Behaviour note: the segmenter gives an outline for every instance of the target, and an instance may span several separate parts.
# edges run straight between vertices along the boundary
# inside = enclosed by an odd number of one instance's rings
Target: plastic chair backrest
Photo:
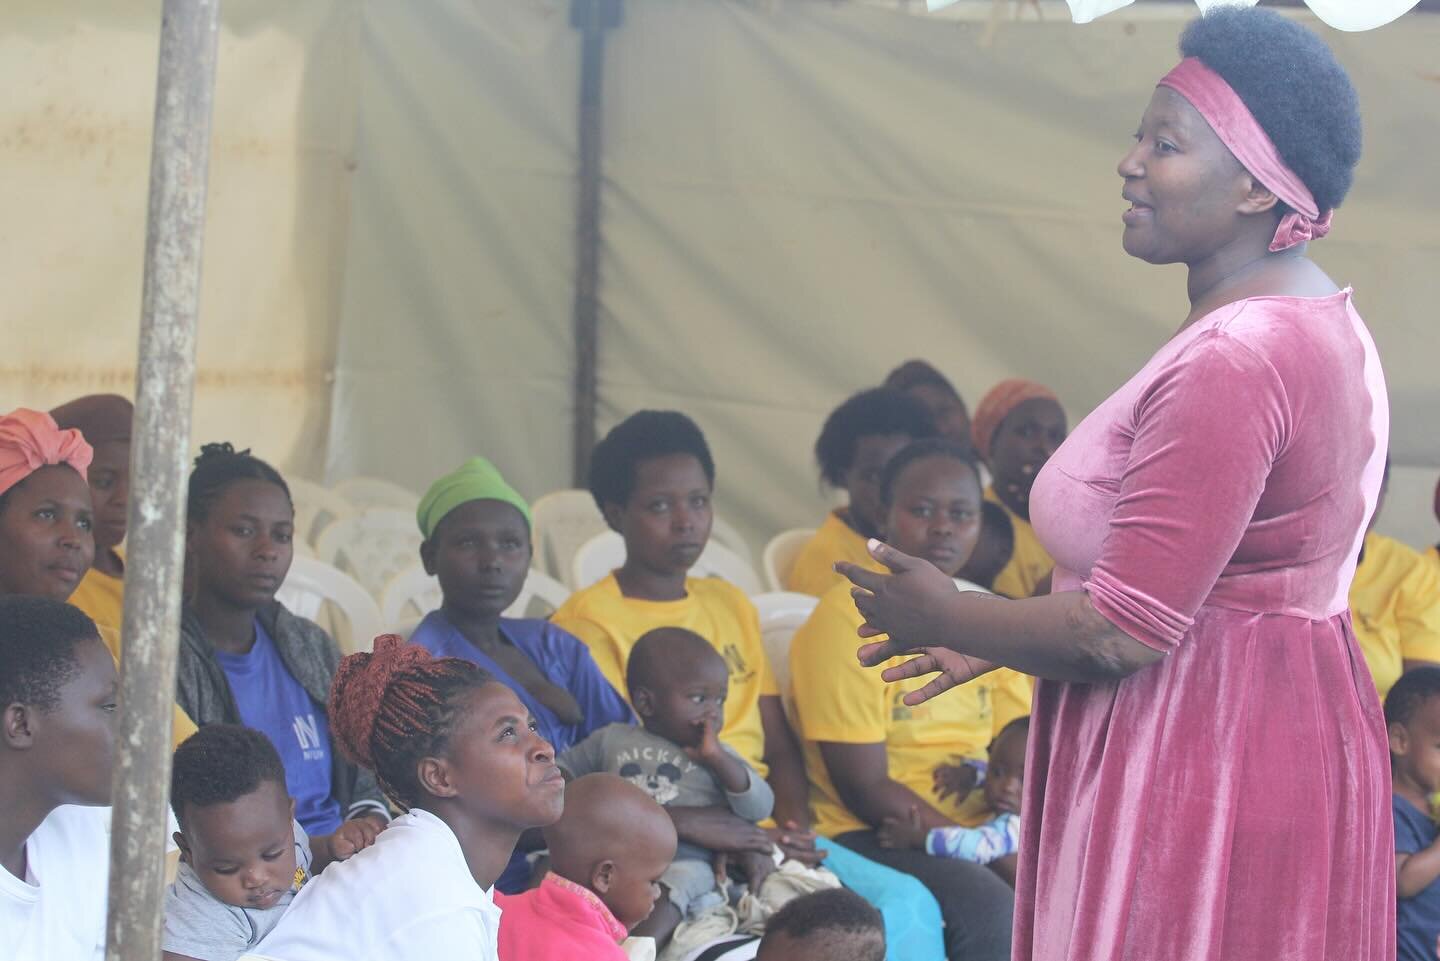
[[[689,574],[696,577],[718,577],[737,586],[747,595],[754,595],[763,592],[761,580],[749,560],[711,537]]]
[[[764,647],[781,691],[788,697],[790,686],[789,648],[794,634],[807,620],[820,600],[812,595],[783,591],[756,595],[751,598],[758,611]]]
[[[419,531],[413,514],[393,508],[372,508],[361,513],[338,519],[325,528],[315,545],[318,558],[348,573],[377,596],[395,575],[416,563],[423,538]]]
[[[353,477],[333,484],[333,491],[354,505],[357,510],[367,510],[373,508],[389,508],[407,511],[413,516],[419,504],[420,496],[399,484],[381,478],[367,477]]]
[[[788,530],[775,535],[765,546],[762,556],[762,565],[769,590],[776,592],[784,592],[785,582],[800,552],[815,533],[815,529],[802,528]]]
[[[382,592],[380,608],[383,622],[395,632],[408,636],[423,617],[440,606],[443,598],[437,579],[425,572],[422,565],[417,564],[394,576]],[[565,602],[571,592],[567,587],[540,571],[532,569],[528,574],[522,590],[510,607],[505,610],[504,616],[515,618],[547,618]]]
[[[333,491],[315,482],[303,478],[290,476],[286,480],[295,510],[295,538],[313,547],[322,530],[335,520],[356,513],[356,509],[350,502]]]
[[[384,623],[379,609],[370,593],[355,580],[333,566],[312,558],[298,556],[293,559],[287,576],[276,596],[292,613],[314,621],[328,630],[345,653],[372,649],[374,637],[383,631]],[[335,623],[334,612],[343,615],[344,625]]]
[[[578,591],[595,584],[624,563],[626,552],[624,541],[621,535],[611,530],[607,530],[593,536],[581,545],[574,553],[570,581],[573,588]]]
[[[580,586],[573,581],[574,559],[580,548],[597,535],[609,529],[592,496],[587,490],[567,489],[553,492],[538,499],[531,506],[533,522],[532,539],[535,567],[573,588]]]
[[[741,557],[747,565],[754,566],[754,556],[748,543],[738,529],[718,514],[712,517],[711,543],[719,543]]]
[[[607,530],[586,542],[575,554],[572,569],[572,583],[578,591],[597,582],[624,563],[626,554],[623,538],[616,532]],[[690,575],[694,577],[719,577],[735,585],[747,594],[759,593],[761,589],[760,579],[745,560],[723,545],[711,540],[691,569]]]

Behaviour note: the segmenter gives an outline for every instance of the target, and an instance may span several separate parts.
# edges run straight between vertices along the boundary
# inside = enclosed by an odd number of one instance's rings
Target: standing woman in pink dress
[[[1000,664],[1038,676],[1026,774],[1013,958],[1022,961],[1386,961],[1394,957],[1394,867],[1385,732],[1379,703],[1354,639],[1346,599],[1366,522],[1376,502],[1388,434],[1387,402],[1378,356],[1351,298],[1306,256],[1305,241],[1323,236],[1350,183],[1361,143],[1357,99],[1346,75],[1322,40],[1298,24],[1259,9],[1219,8],[1186,28],[1180,65],[1159,82],[1118,171],[1124,182],[1124,248],[1149,264],[1186,264],[1190,307],[1178,331],[1133,378],[1082,422],[1042,471],[1030,499],[1035,528],[1058,564],[1050,596],[1014,601],[957,592],[933,566],[873,543],[888,576],[845,564],[869,637],[891,636],[861,648],[861,660],[875,665],[920,648],[920,657],[888,663],[887,680],[939,672],[908,700],[917,704]]]

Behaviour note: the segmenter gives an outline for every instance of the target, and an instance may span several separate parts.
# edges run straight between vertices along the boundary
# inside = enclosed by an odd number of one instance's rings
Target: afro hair
[[[937,433],[933,418],[923,403],[903,391],[889,387],[880,387],[862,391],[850,397],[829,415],[816,442],[815,453],[822,479],[833,488],[845,487],[845,475],[853,465],[860,438],[870,436],[905,435],[913,440],[933,437]]]
[[[264,733],[244,726],[229,724],[213,724],[202,727],[175,750],[171,777],[171,804],[178,823],[184,828],[187,806],[204,807],[233,802],[255,791],[265,782],[276,782],[283,787],[286,783],[284,767],[276,749]]]
[[[70,605],[53,599],[18,595],[0,597],[0,709],[13,704],[26,704],[47,712],[58,704],[61,689],[79,674],[77,648],[81,642],[100,639],[96,625],[85,613]]]
[[[766,924],[766,941],[780,935],[825,949],[828,956],[837,961],[881,961],[885,956],[884,922],[880,912],[861,896],[844,888],[833,888],[809,894],[790,901],[777,911]]]
[[[881,475],[880,488],[880,502],[888,508],[893,502],[894,488],[905,468],[918,461],[934,457],[951,459],[969,467],[976,479],[977,487],[981,486],[979,464],[973,452],[939,436],[914,441],[895,454],[887,463]]]
[[[602,514],[609,504],[625,505],[634,491],[637,468],[641,462],[676,454],[691,454],[698,460],[711,486],[715,483],[715,466],[704,434],[692,419],[677,411],[642,410],[632,415],[613,428],[596,446],[591,456],[588,475],[589,489]]]
[[[1408,725],[1414,716],[1429,699],[1440,696],[1440,667],[1427,666],[1415,668],[1404,673],[1388,692],[1384,702],[1384,715],[1387,726],[1397,724]]]
[[[1348,192],[1361,151],[1362,137],[1358,98],[1348,76],[1324,41],[1309,29],[1270,10],[1220,5],[1187,26],[1180,39],[1181,56],[1198,58],[1231,86],[1275,145],[1283,159],[1312,192],[1321,213],[1339,206]]]

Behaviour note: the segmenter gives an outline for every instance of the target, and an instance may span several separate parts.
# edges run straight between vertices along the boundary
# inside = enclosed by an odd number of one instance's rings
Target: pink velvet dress
[[[1388,407],[1378,355],[1347,291],[1325,298],[1254,298],[1223,307],[1176,335],[1126,384],[1079,425],[1037,478],[1030,505],[1036,531],[1057,562],[1054,591],[1085,589],[1099,611],[1127,634],[1166,656],[1122,681],[1096,684],[1040,682],[1036,690],[1027,769],[1013,958],[1023,961],[1392,961],[1395,951],[1393,836],[1387,747],[1380,705],[1352,631],[1346,600],[1366,522],[1375,506],[1388,436]]]

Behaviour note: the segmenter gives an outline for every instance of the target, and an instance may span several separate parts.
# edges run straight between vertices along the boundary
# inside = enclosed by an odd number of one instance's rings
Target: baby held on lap
[[[989,747],[989,762],[966,761],[958,765],[943,765],[935,770],[936,787],[942,799],[952,794],[967,795],[961,809],[961,826],[924,829],[914,809],[908,819],[886,818],[878,832],[879,843],[884,847],[922,849],[933,855],[964,860],[980,864],[991,864],[1017,855],[1019,846],[1020,806],[1029,723],[1029,716],[1014,719],[1001,730]]]

